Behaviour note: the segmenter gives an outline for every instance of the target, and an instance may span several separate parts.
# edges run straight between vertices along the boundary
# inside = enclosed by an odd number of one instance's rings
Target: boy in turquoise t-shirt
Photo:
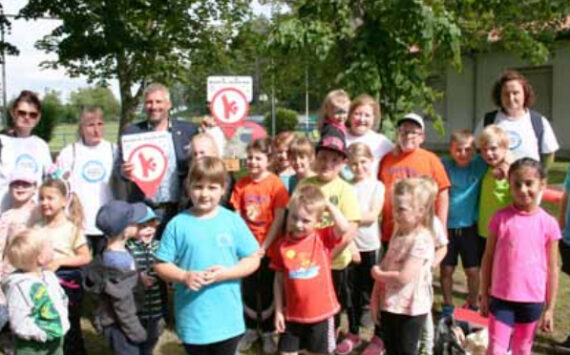
[[[226,182],[226,173],[222,159],[211,157],[204,157],[194,162],[188,173],[188,191],[193,204],[190,209],[179,214],[167,224],[156,255],[157,263],[155,267],[158,275],[166,281],[174,283],[175,291],[174,297],[175,331],[184,344],[187,354],[210,354],[217,355],[234,354],[241,336],[245,330],[240,285],[240,279],[252,273],[258,268],[260,260],[259,245],[242,218],[233,212],[219,205]]]
[[[447,223],[448,237],[447,253],[441,264],[440,268],[443,299],[442,316],[450,316],[453,312],[452,286],[453,280],[453,274],[458,263],[459,255],[467,278],[468,292],[467,304],[473,308],[477,307],[479,276],[480,257],[482,253],[482,243],[477,231],[478,204],[482,179],[487,169],[487,165],[481,157],[475,154],[474,137],[471,132],[464,130],[452,132],[449,146],[451,158],[443,158],[442,162],[451,181],[450,196],[450,205]]]

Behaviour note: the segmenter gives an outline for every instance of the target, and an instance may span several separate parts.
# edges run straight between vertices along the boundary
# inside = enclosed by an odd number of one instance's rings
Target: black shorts
[[[566,244],[562,239],[559,243],[559,247],[562,263],[562,271],[568,275],[570,275],[570,246]]]
[[[286,329],[284,333],[280,335],[278,345],[279,352],[297,352],[302,349],[313,353],[324,354],[328,354],[333,352],[336,346],[335,341],[335,337],[334,316],[316,323],[306,324],[291,322],[286,322]]]
[[[183,344],[187,355],[222,355],[233,354],[237,353],[237,347],[242,335],[241,335],[214,343],[197,345],[193,344]]]
[[[464,228],[448,229],[448,238],[449,242],[447,246],[447,253],[445,257],[442,261],[442,265],[455,267],[458,263],[458,257],[460,256],[464,268],[468,268],[479,267],[481,263],[482,249],[482,239],[478,234],[477,229],[477,225],[472,225],[474,226]]]

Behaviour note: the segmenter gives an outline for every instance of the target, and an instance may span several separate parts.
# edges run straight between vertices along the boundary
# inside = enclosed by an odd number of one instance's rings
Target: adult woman
[[[39,186],[45,171],[52,163],[50,152],[47,143],[39,137],[32,135],[32,131],[37,125],[41,118],[41,103],[37,95],[30,91],[23,90],[14,102],[11,110],[12,126],[0,133],[0,210],[4,212],[11,204],[8,194],[8,182],[12,174],[17,171],[26,171],[35,177]]]
[[[64,171],[70,171],[70,187],[79,197],[84,208],[85,221],[84,226],[86,235],[94,253],[99,254],[105,246],[105,240],[101,231],[95,227],[95,219],[98,208],[113,199],[111,187],[111,178],[116,150],[115,145],[103,139],[104,127],[103,111],[99,108],[87,108],[81,112],[79,122],[79,140],[65,147],[58,156],[57,163]]]
[[[514,160],[524,157],[529,157],[541,161],[547,168],[554,160],[554,153],[558,150],[559,146],[549,121],[539,113],[531,110],[534,100],[534,91],[527,79],[521,74],[514,70],[506,70],[501,75],[493,87],[492,100],[499,110],[487,113],[476,129],[476,135],[488,124],[496,124],[506,131],[510,139],[510,147]]]

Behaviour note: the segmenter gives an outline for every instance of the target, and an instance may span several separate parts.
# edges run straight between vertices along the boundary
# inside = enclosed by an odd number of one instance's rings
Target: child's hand
[[[201,287],[205,285],[204,276],[204,272],[198,271],[186,271],[185,275],[184,276],[184,282],[190,290],[197,291],[201,289]]]
[[[373,279],[377,281],[381,281],[382,273],[381,269],[379,265],[376,265],[372,267],[371,271],[371,275]]]
[[[550,333],[554,331],[554,321],[553,310],[549,309],[546,309],[543,314],[541,318],[540,324],[540,328],[543,332]]]
[[[284,333],[286,329],[285,321],[284,317],[283,312],[275,312],[274,324],[277,332],[280,333]]]
[[[147,274],[148,273],[144,271],[140,273],[141,280],[143,284],[147,289],[154,285],[156,282],[157,281],[155,277],[152,277]]]
[[[207,269],[204,273],[204,285],[208,285],[217,282],[223,281],[224,279],[224,275],[226,268],[225,266],[218,265],[214,265]]]
[[[489,296],[486,294],[480,294],[479,297],[479,313],[484,317],[488,317],[489,309]]]

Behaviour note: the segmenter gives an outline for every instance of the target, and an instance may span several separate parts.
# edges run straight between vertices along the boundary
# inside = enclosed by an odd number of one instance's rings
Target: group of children
[[[445,316],[453,312],[451,289],[453,271],[460,255],[468,280],[469,293],[466,306],[489,316],[489,354],[529,354],[537,326],[551,332],[558,279],[557,244],[561,234],[557,222],[538,206],[547,177],[540,163],[528,157],[510,162],[507,134],[495,125],[486,126],[477,138],[465,130],[452,133],[449,158],[441,160],[434,154],[421,148],[425,127],[422,117],[412,112],[398,120],[395,145],[373,129],[380,118],[379,103],[365,94],[352,101],[343,90],[329,92],[323,104],[318,145],[289,131],[273,139],[256,140],[247,146],[247,174],[236,182],[226,170],[210,136],[197,134],[191,144],[194,156],[185,184],[189,205],[168,223],[159,241],[154,238],[157,222],[155,214],[142,203],[110,202],[98,210],[96,225],[107,237],[107,248],[93,259],[81,230],[81,207],[62,175],[56,173],[39,188],[39,210],[34,205],[35,183],[24,176],[14,176],[10,185],[14,207],[0,216],[1,242],[5,243],[2,268],[7,312],[17,353],[67,354],[84,352],[79,322],[83,290],[98,296],[93,322],[116,354],[151,354],[165,325],[168,284],[173,284],[175,329],[188,354],[232,354],[249,349],[259,338],[264,353],[350,354],[363,343],[359,333],[361,325],[374,326],[374,335],[361,354],[402,354],[431,353],[433,346],[432,269],[440,264]],[[347,312],[348,333],[340,335],[340,312]]]

